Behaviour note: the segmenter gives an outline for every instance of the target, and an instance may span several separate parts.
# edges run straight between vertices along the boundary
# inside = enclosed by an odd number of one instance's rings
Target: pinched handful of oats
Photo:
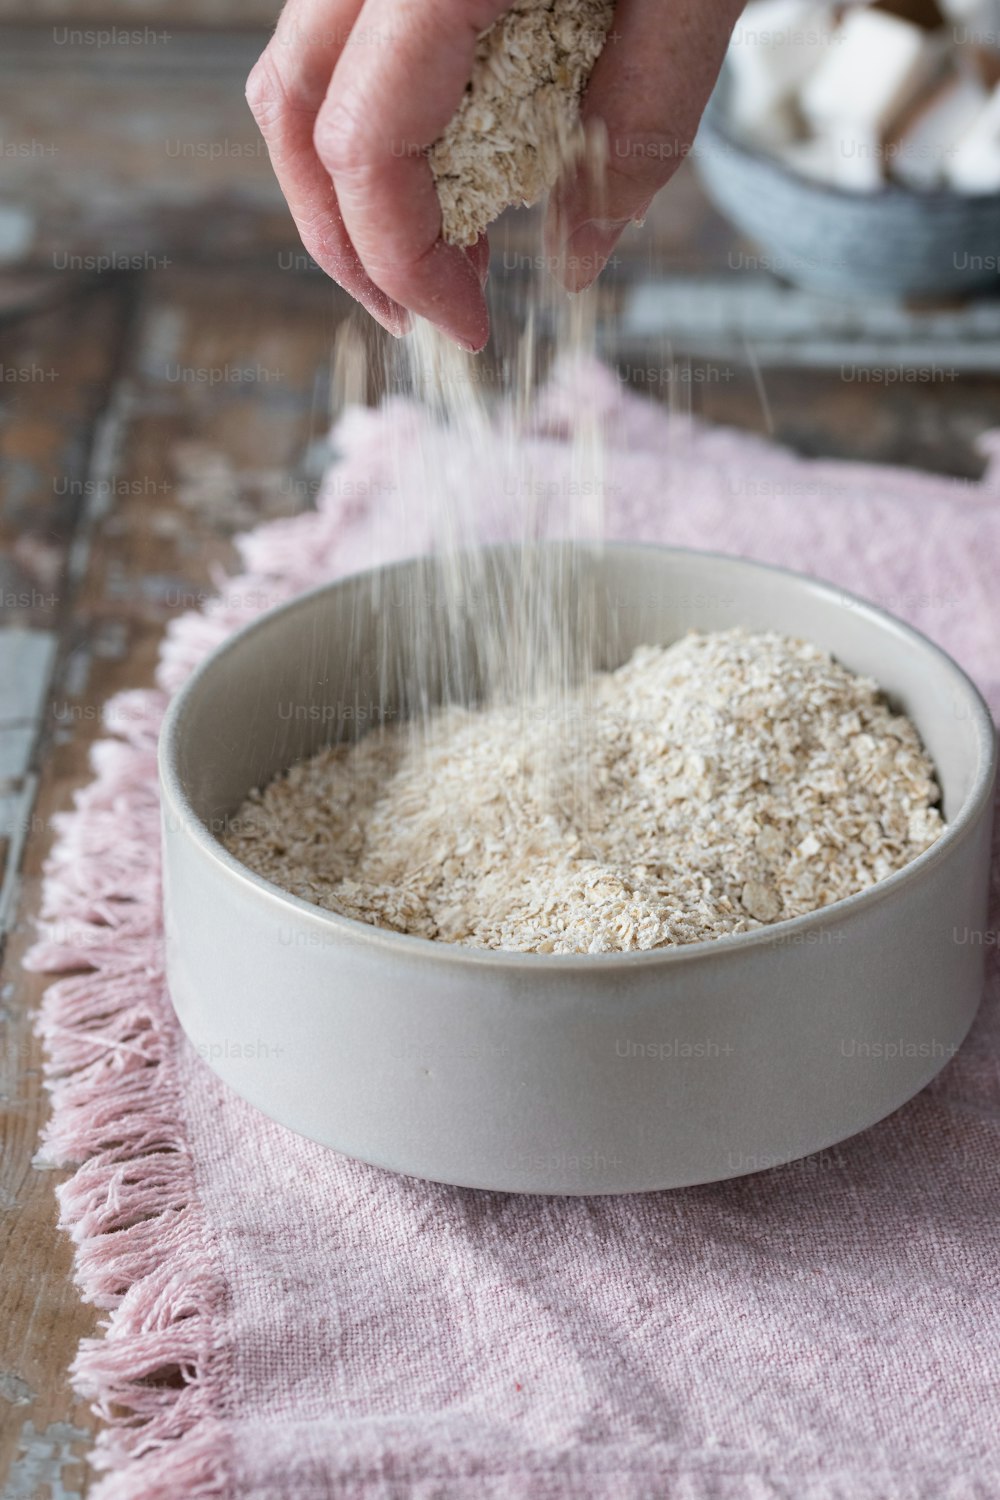
[[[605,953],[662,948],[743,933],[824,907],[890,876],[930,846],[944,829],[934,771],[911,720],[893,711],[874,682],[854,675],[814,645],[777,635],[731,631],[689,635],[669,647],[643,646],[617,671],[598,674],[560,704],[442,708],[411,732],[405,724],[379,729],[351,745],[336,745],[295,766],[244,802],[226,838],[229,850],[255,872],[296,895],[349,918],[442,942],[537,953]]]
[[[469,246],[507,206],[536,203],[554,183],[578,128],[580,99],[609,30],[614,11],[614,0],[518,0],[479,38],[473,74],[461,104],[441,137],[430,148],[429,160],[441,207],[445,241]]]

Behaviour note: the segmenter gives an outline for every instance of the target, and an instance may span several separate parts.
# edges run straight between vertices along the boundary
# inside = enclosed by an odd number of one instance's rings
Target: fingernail
[[[362,290],[357,293],[357,299],[361,306],[391,335],[396,338],[403,338],[410,330],[411,320],[407,310],[375,289],[374,293]]]
[[[561,257],[564,280],[574,290],[580,291],[589,287],[605,267],[621,235],[628,224],[628,220],[605,220],[591,219],[578,226],[567,238]]]
[[[465,352],[476,353],[483,349],[488,341],[490,328],[488,312],[480,292],[480,301],[478,306],[464,310],[464,316],[456,316],[458,309],[447,318],[435,320],[440,328]]]
[[[393,338],[402,339],[411,331],[411,320],[407,318],[397,318],[382,312],[378,312],[370,308],[372,315]]]

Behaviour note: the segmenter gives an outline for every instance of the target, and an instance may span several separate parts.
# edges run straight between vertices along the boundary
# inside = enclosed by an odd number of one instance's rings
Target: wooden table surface
[[[121,49],[74,43],[71,69],[53,24],[0,28],[5,142],[23,149],[0,152],[0,812],[1,1070],[0,1474],[8,1500],[43,1500],[84,1493],[92,1418],[70,1392],[65,1373],[79,1339],[97,1326],[72,1287],[70,1243],[57,1229],[53,1189],[64,1176],[36,1159],[38,1131],[47,1111],[31,1018],[44,984],[19,968],[31,935],[54,817],[88,778],[88,749],[100,732],[100,704],[116,689],[149,684],[165,623],[209,594],[213,567],[233,565],[232,536],[252,524],[309,506],[326,453],[333,333],[350,308],[299,249],[242,102],[242,79],[263,35],[191,33],[178,29],[199,7],[176,9],[169,40],[122,57]],[[805,453],[891,461],[972,477],[982,470],[976,439],[1000,420],[1000,307],[993,301],[915,312],[820,305],[747,269],[747,250],[712,212],[687,166],[642,234],[633,234],[602,297],[602,343],[624,379],[710,419],[769,433]],[[499,320],[517,297],[526,256],[535,253],[534,220],[520,214],[497,235],[493,285]],[[849,372],[869,368],[938,369],[934,378],[874,386]],[[55,2],[37,14],[66,15]],[[0,20],[18,12],[0,2]]]

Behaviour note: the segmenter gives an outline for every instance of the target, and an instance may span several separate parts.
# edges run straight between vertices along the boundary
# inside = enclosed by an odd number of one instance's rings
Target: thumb
[[[577,292],[590,284],[605,266],[627,224],[643,218],[655,194],[666,184],[690,151],[698,123],[717,76],[733,26],[742,8],[742,0],[675,0],[667,7],[659,0],[618,0],[610,34],[598,59],[583,102],[582,115],[588,146],[562,179],[551,197],[546,235],[566,288]]]

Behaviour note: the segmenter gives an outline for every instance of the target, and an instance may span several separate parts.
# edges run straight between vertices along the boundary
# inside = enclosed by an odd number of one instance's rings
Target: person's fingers
[[[271,162],[304,244],[321,268],[363,305],[388,330],[397,335],[405,332],[410,322],[405,312],[366,273],[346,231],[331,178],[316,155],[313,139],[316,116],[325,97],[334,68],[360,12],[363,0],[292,0],[283,11],[271,41],[253,69],[247,82],[247,99],[267,145]]]
[[[583,290],[601,272],[628,222],[643,217],[654,195],[668,181],[688,153],[702,113],[716,79],[732,29],[744,0],[673,0],[668,7],[654,0],[618,0],[611,31],[590,79],[581,110],[584,125],[593,136],[604,135],[602,150],[585,153],[552,195],[547,230],[550,247],[559,260],[562,277],[569,290]]]
[[[432,321],[468,350],[483,348],[490,328],[479,271],[483,252],[446,244],[441,237],[441,209],[425,152],[452,118],[471,76],[477,37],[507,7],[503,0],[366,0],[356,29],[366,44],[347,47],[335,68],[330,90],[317,118],[314,139],[318,155],[332,178],[346,229],[369,277],[400,304]]]

